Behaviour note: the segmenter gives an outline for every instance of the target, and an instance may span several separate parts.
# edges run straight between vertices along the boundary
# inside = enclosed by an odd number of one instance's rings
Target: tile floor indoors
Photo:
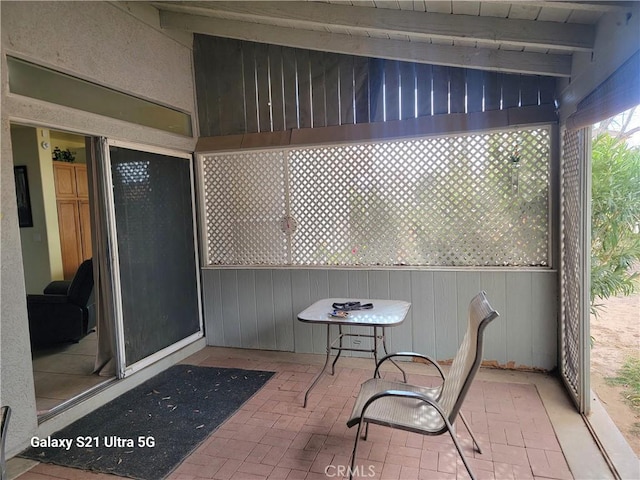
[[[36,398],[36,407],[39,414],[45,414],[52,408],[107,380],[107,378],[93,374],[94,365],[97,347],[97,336],[94,330],[77,343],[43,349],[33,353],[33,367]]]
[[[371,359],[340,358],[335,376],[325,375],[310,395],[308,408],[302,408],[303,395],[323,360],[321,356],[207,347],[186,359],[183,363],[276,371],[276,375],[237,412],[214,432],[168,477],[172,480],[217,479],[221,480],[300,479],[312,480],[339,477],[339,467],[348,465],[356,430],[345,426],[361,382],[372,375]],[[483,455],[473,451],[470,438],[462,425],[457,429],[464,450],[478,479],[561,479],[586,478],[582,473],[589,472],[588,478],[612,478],[610,472],[602,468],[602,461],[580,446],[585,442],[591,448],[586,430],[566,425],[578,418],[556,380],[546,375],[481,369],[467,397],[463,409],[483,449]],[[413,480],[424,479],[463,479],[469,477],[448,436],[427,437],[374,425],[369,430],[369,439],[359,444],[358,461],[364,478]],[[39,464],[17,478],[24,480],[67,479],[112,480],[119,477],[45,464]],[[435,371],[423,365],[414,363],[406,366],[410,382],[435,383]],[[565,452],[577,449],[581,452],[570,452],[575,461],[569,466]],[[384,376],[398,375],[390,368]],[[567,432],[554,430],[555,422]],[[597,467],[588,466],[594,460]]]

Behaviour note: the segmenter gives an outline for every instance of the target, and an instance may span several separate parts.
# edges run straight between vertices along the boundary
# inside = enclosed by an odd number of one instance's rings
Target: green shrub
[[[624,386],[624,396],[633,406],[638,407],[640,406],[640,357],[628,357],[618,373],[618,376],[606,380],[611,384]]]
[[[640,148],[629,147],[625,141],[614,138],[607,134],[601,134],[594,139],[592,147],[592,191],[591,278],[591,303],[593,312],[598,306],[596,300],[621,295],[630,295],[640,290],[639,273],[633,270],[640,260]]]

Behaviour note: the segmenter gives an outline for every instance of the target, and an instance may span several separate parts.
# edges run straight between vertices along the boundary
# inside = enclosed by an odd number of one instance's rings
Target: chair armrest
[[[438,372],[443,380],[445,379],[445,375],[441,367],[436,360],[426,355],[412,352],[399,352],[386,355],[378,361],[374,373],[374,378],[379,375],[379,369],[383,362],[399,357],[412,358],[419,358],[425,360],[434,366],[435,366]]]
[[[41,295],[31,294],[27,296],[27,304],[61,304],[68,303],[68,297],[65,295]]]

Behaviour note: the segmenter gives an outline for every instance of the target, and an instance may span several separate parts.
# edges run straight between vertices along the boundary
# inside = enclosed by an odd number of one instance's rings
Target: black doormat
[[[24,457],[43,462],[146,480],[163,479],[214,430],[237,410],[270,379],[274,372],[181,365],[176,365],[127,392],[49,437],[32,439],[32,447],[19,455]]]

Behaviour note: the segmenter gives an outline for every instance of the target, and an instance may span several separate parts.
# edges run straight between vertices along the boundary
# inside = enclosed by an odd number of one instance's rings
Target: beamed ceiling
[[[572,55],[576,52],[590,52],[594,48],[596,25],[603,15],[616,12],[623,18],[634,2],[540,1],[353,1],[226,2],[151,2],[160,12],[161,26],[164,28],[285,46],[406,61],[507,72],[564,77],[571,76]]]

